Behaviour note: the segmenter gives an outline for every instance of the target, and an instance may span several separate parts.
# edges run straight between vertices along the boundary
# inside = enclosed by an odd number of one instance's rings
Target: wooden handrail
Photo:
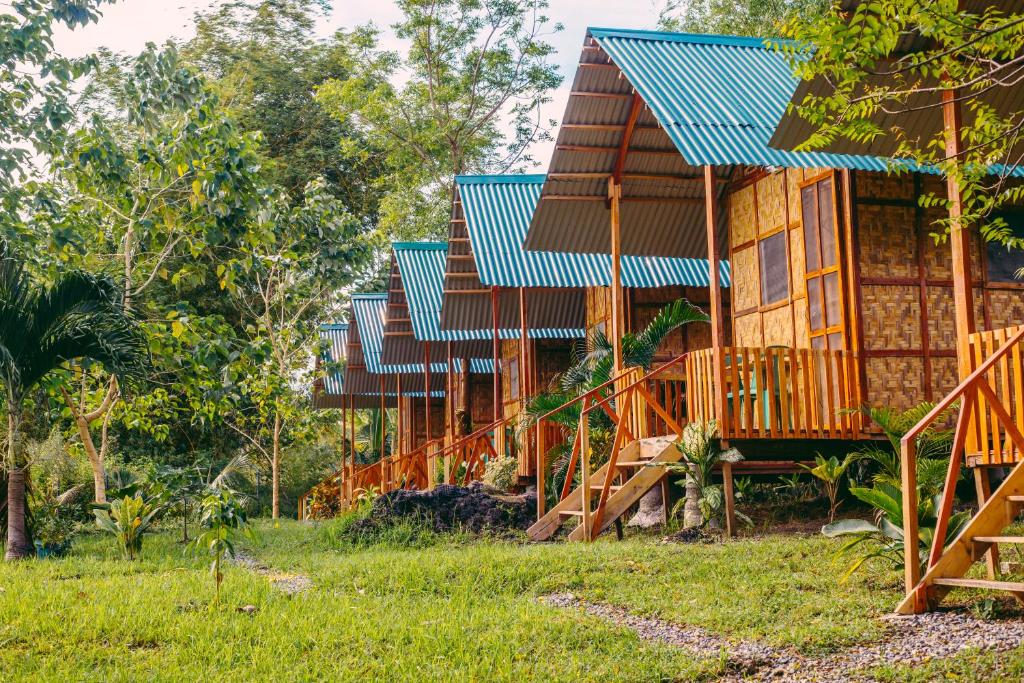
[[[967,436],[971,425],[971,415],[975,412],[978,393],[984,393],[999,420],[1018,449],[1024,450],[1024,438],[985,379],[986,375],[1024,339],[1024,326],[1021,326],[1007,341],[965,378],[925,416],[900,439],[905,573],[904,577],[907,594],[914,593],[917,601],[925,601],[924,586],[920,586],[920,566],[916,464],[917,458],[917,439],[937,420],[962,398],[949,466],[937,517],[936,529],[929,555],[929,566],[933,566],[941,558],[955,495],[955,485],[958,478]],[[973,392],[973,398],[967,399],[968,392]]]

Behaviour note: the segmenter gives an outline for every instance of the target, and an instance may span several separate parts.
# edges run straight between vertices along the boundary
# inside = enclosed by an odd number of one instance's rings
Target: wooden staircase
[[[904,515],[904,546],[906,595],[896,611],[903,614],[920,613],[936,607],[950,590],[960,588],[1006,592],[1024,603],[1024,582],[996,580],[998,546],[1024,544],[1024,536],[1005,535],[1005,531],[1024,510],[1024,433],[1024,369],[1021,364],[1024,341],[1024,326],[996,332],[1001,345],[983,360],[978,352],[972,362],[973,372],[927,416],[902,439],[903,510],[917,510],[915,442],[918,436],[958,402],[960,406],[950,463],[939,509],[935,538],[924,575],[920,577],[920,554],[916,515]],[[980,508],[951,543],[943,547],[953,506],[956,485],[965,454],[971,454],[977,466],[998,465],[1012,466],[1010,473],[993,493],[981,502]],[[965,578],[970,569],[978,562],[987,562],[988,579]]]
[[[616,469],[612,480],[622,482],[618,484],[610,484],[606,493],[602,482],[588,485],[593,495],[588,502],[591,506],[585,515],[583,504],[583,486],[578,486],[529,529],[527,533],[531,540],[538,541],[550,539],[567,520],[575,520],[576,526],[568,535],[569,540],[587,540],[587,528],[591,529],[590,538],[595,538],[608,528],[666,476],[666,469],[660,465],[680,460],[680,451],[675,447],[676,435],[646,438],[631,442],[620,451],[620,459],[607,463],[592,474],[597,481],[604,481],[611,465]],[[597,522],[597,510],[603,508],[603,513]]]

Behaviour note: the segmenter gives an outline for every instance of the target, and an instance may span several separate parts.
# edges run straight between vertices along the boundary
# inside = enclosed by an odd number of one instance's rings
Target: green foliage
[[[857,555],[840,580],[844,582],[867,562],[878,559],[899,570],[904,566],[903,504],[900,489],[885,483],[877,483],[871,488],[851,487],[851,494],[876,509],[876,523],[855,519],[841,520],[822,527],[822,533],[829,538],[851,537],[837,552],[838,556]],[[923,570],[927,563],[928,555],[935,536],[940,496],[920,498],[918,512],[920,560]],[[943,545],[948,545],[960,532],[971,518],[971,512],[964,511],[951,515]]]
[[[225,555],[235,556],[235,543],[243,536],[254,538],[243,507],[239,504],[234,493],[229,488],[214,489],[204,497],[201,503],[201,531],[194,541],[192,546],[194,552],[206,554],[211,558],[210,570],[215,582],[215,603],[219,603],[223,576],[221,566]]]
[[[734,448],[723,450],[718,435],[719,424],[714,419],[706,422],[691,422],[684,427],[680,440],[676,445],[682,455],[682,460],[677,463],[669,463],[664,466],[670,472],[684,475],[695,483],[698,497],[696,502],[701,515],[701,529],[712,523],[721,524],[725,513],[724,505],[725,499],[722,486],[712,483],[712,475],[715,467],[720,463],[726,462],[733,463],[743,460],[743,456]],[[737,511],[737,518],[747,524],[753,524],[749,518]],[[680,501],[672,512],[674,516],[678,514],[680,506],[685,504],[685,499]]]
[[[1019,249],[1023,244],[998,212],[999,207],[1019,204],[1024,190],[1020,184],[1006,181],[1019,162],[1020,131],[1024,113],[991,103],[1005,102],[1017,84],[1016,69],[1024,44],[1020,9],[993,1],[964,8],[963,3],[910,0],[874,0],[840,10],[838,5],[818,16],[792,18],[785,27],[785,34],[796,41],[781,46],[801,80],[824,79],[830,86],[820,95],[808,94],[795,110],[815,131],[799,148],[813,151],[849,140],[863,147],[882,138],[896,142],[894,170],[905,169],[907,161],[932,165],[962,188],[963,226],[977,225],[983,237]],[[963,154],[947,156],[945,136],[941,125],[922,134],[919,122],[924,118],[941,121],[941,93],[953,91],[963,112]],[[946,197],[928,193],[920,198],[923,207],[950,208]],[[933,236],[943,241],[954,225],[948,216],[935,222]]]
[[[660,30],[761,37],[771,37],[779,34],[785,20],[795,15],[811,21],[825,12],[829,6],[828,0],[666,0],[660,12],[659,25]]]
[[[380,184],[387,188],[380,210],[379,241],[417,239],[444,234],[454,174],[481,172],[502,173],[531,161],[527,150],[533,142],[548,139],[548,124],[539,118],[539,108],[562,81],[550,59],[553,49],[544,39],[553,28],[545,14],[547,0],[398,0],[403,16],[393,27],[397,38],[409,45],[405,54],[380,48],[381,32],[371,24],[337,36],[333,48],[347,77],[330,79],[317,90],[317,100],[341,123],[355,122],[365,133],[371,148],[382,149],[387,171]]]
[[[144,500],[141,495],[136,495],[115,499],[94,511],[97,527],[101,530],[113,535],[125,560],[133,561],[141,554],[144,536],[149,533],[154,522],[163,509]]]
[[[815,467],[810,467],[801,463],[800,466],[821,482],[829,501],[829,522],[834,521],[836,511],[841,502],[838,495],[841,482],[850,466],[863,457],[860,453],[854,452],[846,455],[841,462],[835,455],[826,459],[819,453],[815,454]]]
[[[72,510],[62,504],[56,498],[35,495],[31,500],[31,534],[38,554],[52,556],[66,554],[77,531],[77,524]]]
[[[510,457],[498,457],[500,458],[488,460],[485,466],[485,471],[482,480],[485,484],[501,491],[509,491],[517,484],[518,478],[518,462],[516,458]]]

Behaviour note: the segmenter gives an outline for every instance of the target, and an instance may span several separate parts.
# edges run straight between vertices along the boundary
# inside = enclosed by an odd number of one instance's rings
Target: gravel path
[[[658,619],[635,616],[620,607],[586,602],[569,593],[545,596],[540,599],[542,603],[554,607],[580,609],[587,613],[631,629],[645,640],[660,642],[684,648],[706,658],[725,657],[727,662],[727,681],[779,681],[809,683],[823,681],[870,681],[863,670],[883,664],[910,664],[949,657],[965,649],[1005,651],[1024,644],[1024,620],[1018,618],[995,621],[979,620],[961,611],[940,611],[905,617],[886,617],[887,631],[882,640],[876,643],[852,647],[834,654],[816,658],[803,656],[791,648],[778,648],[756,641],[731,640],[698,627],[684,626]]]
[[[231,560],[235,564],[267,578],[274,587],[289,595],[295,595],[307,591],[313,587],[313,582],[309,577],[299,574],[290,574],[278,572],[263,564],[244,551],[238,550]]]

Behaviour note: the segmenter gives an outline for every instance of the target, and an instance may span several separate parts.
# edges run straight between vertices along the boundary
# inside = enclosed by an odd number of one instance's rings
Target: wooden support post
[[[498,422],[502,414],[501,405],[501,388],[500,384],[501,374],[500,366],[501,344],[499,336],[499,301],[500,289],[496,286],[491,288],[492,320],[492,350],[494,367],[493,368],[493,421]]]
[[[722,462],[723,488],[725,507],[726,535],[730,537],[735,537],[737,533],[735,511],[735,501],[734,482],[731,462]]]
[[[726,418],[724,380],[724,328],[720,273],[721,254],[716,232],[716,228],[719,221],[719,209],[716,188],[715,167],[707,164],[704,168],[704,182],[706,217],[707,246],[709,270],[709,304],[711,320],[711,338],[714,380],[713,384],[716,418],[721,425]]]
[[[350,427],[349,433],[350,435],[349,449],[350,453],[349,466],[349,499],[350,505],[352,504],[355,490],[355,470],[356,460],[355,437],[355,411],[351,410],[349,415]],[[354,406],[354,398],[350,390],[348,395],[350,406]]]
[[[397,409],[396,429],[397,435],[395,452],[401,457],[405,453],[407,448],[410,450],[415,444],[408,444],[404,443],[405,439],[404,408],[403,403],[403,395],[401,375],[397,373],[396,377]],[[410,406],[414,406],[414,402],[410,401]]]
[[[914,591],[920,580],[920,557],[918,519],[916,514],[903,514],[904,547],[904,569],[905,592],[909,594]],[[912,439],[906,439],[901,442],[901,482],[903,511],[918,510],[918,498],[916,482],[916,469],[917,455],[916,442]]]
[[[976,331],[972,285],[970,253],[970,234],[962,219],[962,189],[956,177],[947,177],[947,188],[951,226],[950,241],[952,254],[953,276],[953,292],[955,311],[958,367],[961,380],[971,373],[970,362],[969,335]],[[943,114],[946,142],[946,158],[959,159],[963,152],[960,105],[956,100],[956,89],[942,92]]]
[[[382,485],[381,486],[382,492],[387,492],[387,482],[389,478],[387,475],[387,464],[385,460],[386,426],[385,387],[385,382],[384,375],[381,375],[379,383],[380,389],[380,423],[381,441],[380,456]]]
[[[587,412],[588,402],[586,398],[582,402],[579,428],[580,432],[581,454],[581,475],[580,479],[581,503],[581,522],[583,529],[583,538],[588,541],[592,540],[590,470],[589,417]]]
[[[424,368],[425,400],[425,438],[428,443],[431,439],[431,410],[430,406],[431,398],[431,377],[430,354],[430,341],[424,341]]]
[[[519,287],[520,329],[519,391],[520,397],[520,420],[524,414],[528,402],[528,398],[531,394],[531,387],[532,371],[530,367],[530,360],[533,355],[530,348],[530,340],[528,330],[526,291],[524,287]],[[531,446],[533,441],[530,429],[522,432],[522,453],[519,457],[519,462],[526,465],[524,469],[528,474],[529,466],[536,461],[531,455]]]
[[[613,368],[615,376],[622,372],[624,365],[622,351],[622,338],[624,334],[624,301],[621,278],[621,220],[620,207],[622,188],[621,183],[616,183],[614,177],[609,177],[608,195],[610,210],[611,274],[610,290],[611,306],[611,329],[607,337],[612,340],[613,348]]]
[[[973,468],[976,492],[979,511],[991,497],[991,485],[989,475],[989,470],[983,466],[978,466]],[[992,544],[985,554],[987,575],[990,580],[996,580],[999,563],[998,549],[996,544]]]

